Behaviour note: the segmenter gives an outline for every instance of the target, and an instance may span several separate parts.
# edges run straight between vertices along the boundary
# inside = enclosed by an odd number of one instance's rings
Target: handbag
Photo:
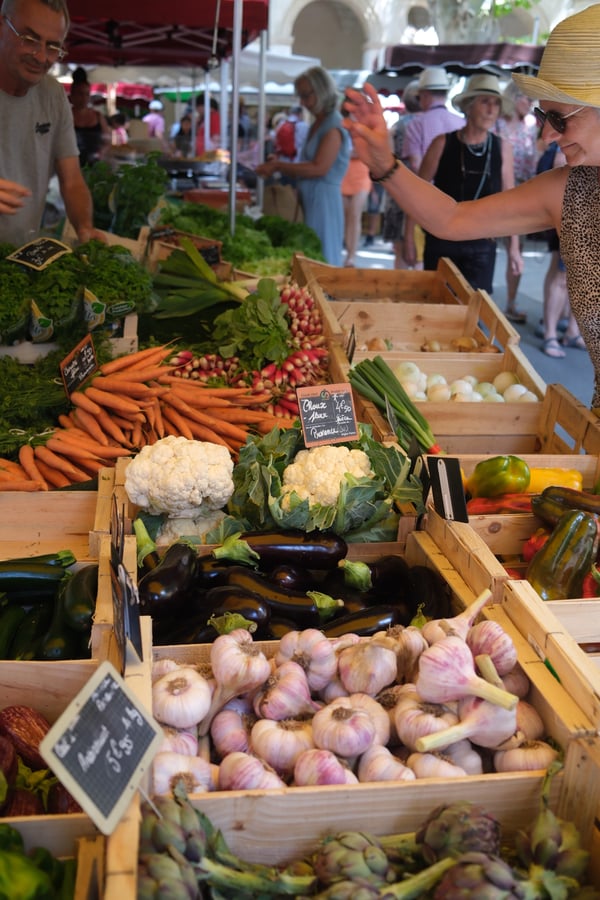
[[[303,222],[303,212],[298,191],[293,185],[274,182],[270,184],[265,185],[263,197],[263,214],[277,216],[293,223]]]

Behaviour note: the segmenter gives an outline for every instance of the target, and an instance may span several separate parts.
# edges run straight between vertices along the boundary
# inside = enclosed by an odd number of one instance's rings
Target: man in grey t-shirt
[[[0,142],[0,240],[19,246],[36,237],[40,229],[50,177],[56,173],[67,215],[81,242],[99,236],[93,227],[93,210],[91,196],[81,172],[71,110],[63,86],[47,74],[51,66],[65,56],[63,46],[70,22],[65,0],[3,0],[0,12],[0,119],[2,123]]]

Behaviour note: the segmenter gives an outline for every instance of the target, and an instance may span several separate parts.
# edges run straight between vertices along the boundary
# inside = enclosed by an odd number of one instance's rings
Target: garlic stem
[[[504,689],[503,683],[497,671],[491,656],[488,654],[479,654],[475,656],[475,663],[481,675],[485,680],[499,688]]]

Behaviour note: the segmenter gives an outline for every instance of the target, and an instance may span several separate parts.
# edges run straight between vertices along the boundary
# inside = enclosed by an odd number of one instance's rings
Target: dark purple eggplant
[[[162,622],[153,622],[153,644],[158,646],[212,643],[219,633],[212,625],[206,624],[210,614],[205,613],[188,618],[174,626],[166,628]]]
[[[412,602],[415,608],[415,615],[419,607],[423,615],[427,618],[449,618],[452,614],[450,586],[439,573],[423,565],[412,565],[410,569],[410,578],[412,589]]]
[[[317,627],[343,605],[341,601],[319,592],[306,593],[287,591],[269,580],[267,576],[242,566],[233,566],[228,569],[227,580],[228,585],[236,585],[248,591],[258,594],[264,602],[268,604],[272,613],[294,620],[299,627]]]
[[[385,630],[395,625],[404,623],[400,621],[400,612],[398,606],[380,605],[336,618],[322,626],[321,630],[330,638],[339,637],[349,633],[353,633],[365,637],[371,636],[377,632]]]
[[[48,793],[47,812],[53,815],[79,813],[83,811],[81,807],[70,793],[61,783],[57,781],[53,784]]]
[[[138,591],[140,603],[140,611],[142,615],[149,615],[154,619],[167,618],[180,613],[184,608],[197,576],[198,556],[194,547],[182,540],[170,545],[161,559],[160,564],[143,576],[138,583]]]
[[[213,556],[217,559],[227,559],[233,562],[240,562],[250,565],[258,565],[264,570],[269,570],[279,564],[284,563],[308,569],[328,569],[336,567],[341,559],[345,558],[347,551],[347,545],[344,539],[330,532],[315,531],[307,532],[298,529],[279,531],[245,532],[227,539],[222,546],[213,550]]]
[[[282,563],[269,570],[268,575],[269,579],[281,587],[286,590],[299,591],[306,591],[312,589],[320,589],[314,576],[306,570],[286,563]]]
[[[196,585],[201,589],[208,589],[225,583],[225,573],[230,564],[225,560],[220,560],[216,559],[211,556],[202,556],[198,558],[196,577]]]
[[[346,583],[351,587],[364,591],[372,591],[380,596],[385,593],[393,592],[400,595],[410,589],[410,567],[404,558],[396,554],[388,554],[368,563],[355,560],[342,559],[339,564],[343,572]]]
[[[279,640],[287,633],[297,630],[297,625],[293,620],[281,617],[272,616],[269,623],[266,639],[271,640]]]
[[[249,591],[236,585],[224,585],[213,588],[207,592],[206,597],[207,604],[211,609],[211,615],[217,617],[230,613],[236,613],[241,615],[246,619],[256,624],[258,630],[264,630],[268,625],[271,615],[271,609],[258,593]]]

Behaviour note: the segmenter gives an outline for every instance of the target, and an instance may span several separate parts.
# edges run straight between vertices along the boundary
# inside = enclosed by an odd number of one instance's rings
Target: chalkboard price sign
[[[357,439],[359,435],[354,407],[351,385],[347,383],[320,385],[298,388],[297,395],[305,445],[308,447],[329,444],[341,443]]]
[[[57,259],[67,253],[71,253],[72,249],[66,244],[52,238],[39,238],[25,244],[6,257],[6,259],[24,265],[37,271],[41,271]]]
[[[92,336],[88,334],[80,341],[67,357],[61,361],[60,366],[61,375],[66,393],[69,395],[81,385],[98,367]]]
[[[123,815],[161,743],[163,737],[161,727],[140,705],[138,700],[110,662],[103,662],[50,730],[39,746],[41,755],[58,778],[104,834],[111,834]]]

